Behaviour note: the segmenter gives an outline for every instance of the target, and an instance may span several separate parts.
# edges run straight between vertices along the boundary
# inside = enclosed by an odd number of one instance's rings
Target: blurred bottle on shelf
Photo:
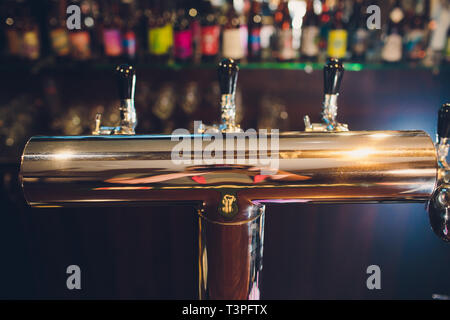
[[[292,22],[290,14],[287,0],[281,0],[277,9],[274,15],[274,18],[276,30],[276,50],[274,54],[277,60],[281,62],[289,62],[295,60],[295,52],[293,47],[293,43]]]
[[[94,27],[94,18],[89,14],[90,10],[91,2],[82,2],[78,0],[73,0],[68,3],[68,5],[76,5],[81,7],[81,28],[68,31],[69,35],[69,39],[71,55],[72,59],[78,61],[83,61],[91,59],[92,57],[91,41],[93,38],[91,35],[93,32],[90,26]]]
[[[222,37],[222,56],[225,58],[230,58],[239,61],[245,57],[245,53],[241,37],[242,30],[241,29],[241,19],[234,8],[232,0],[227,1],[226,17],[226,21],[224,25]]]
[[[48,61],[66,62],[72,60],[116,63],[120,61],[139,62],[146,60],[152,63],[169,64],[173,61],[184,64],[193,63],[214,63],[221,56],[237,60],[241,63],[268,61],[293,62],[300,56],[301,61],[323,63],[328,56],[361,63],[372,63],[410,61],[429,67],[444,61],[448,26],[448,0],[392,0],[386,15],[386,25],[380,30],[368,30],[367,25],[367,6],[375,4],[386,8],[384,1],[371,0],[201,0],[47,0],[42,2],[47,6],[47,15],[36,12],[37,2],[29,0],[6,0],[0,2],[2,21],[2,52],[11,60],[36,62],[48,53],[55,58]],[[73,4],[81,8],[81,29],[69,30],[66,25],[67,7]]]
[[[171,57],[173,42],[173,28],[172,13],[167,2],[160,0],[155,0],[155,4],[149,12],[148,19],[148,49],[152,62],[161,63],[167,63]]]
[[[356,0],[356,1],[353,7],[353,11],[349,23],[349,30],[351,34],[350,44],[351,50],[351,55],[352,61],[359,62],[363,62],[368,48],[369,40],[369,31],[367,27],[367,21],[366,10],[369,5],[368,1],[362,0]]]
[[[261,31],[262,25],[261,0],[252,0],[251,5],[250,12],[248,20],[248,47],[247,52],[248,60],[252,62],[256,62],[261,60]]]
[[[418,61],[424,59],[426,54],[427,35],[428,35],[427,29],[429,13],[429,1],[423,0],[418,0],[411,16],[408,22],[408,31],[405,36],[405,56],[407,60],[412,61]]]
[[[373,29],[368,32],[367,45],[367,49],[365,55],[365,62],[370,63],[379,63],[382,61],[381,54],[384,44],[382,38],[383,33],[381,29]],[[366,4],[364,5],[365,11],[369,5],[376,5],[380,7],[384,0],[367,0]],[[368,18],[367,14],[365,18]]]
[[[192,34],[192,52],[193,50],[192,58],[192,62],[196,64],[200,63],[201,59],[201,38],[202,40],[201,31],[201,18],[200,14],[201,8],[201,2],[195,1],[188,1],[188,5],[187,9],[190,27]]]
[[[393,63],[401,61],[403,56],[403,42],[404,26],[405,14],[402,8],[400,0],[396,0],[394,4],[389,13],[386,33],[384,36],[384,45],[381,54],[382,60],[389,63]]]
[[[4,3],[2,9],[5,13],[4,20],[5,39],[6,49],[6,54],[11,61],[16,61],[20,60],[22,53],[22,27],[20,17],[20,10],[18,1],[9,1]]]
[[[438,1],[440,2],[434,2],[435,6],[432,13],[432,21],[430,24],[431,33],[429,47],[429,53],[432,67],[433,65],[436,71],[437,70],[446,54],[445,51],[447,44],[447,35],[450,25],[450,2]]]
[[[326,1],[322,1],[321,9],[321,13],[319,19],[319,49],[318,62],[325,63],[327,57],[327,53],[328,35],[332,25],[332,8],[328,5]]]
[[[124,61],[133,62],[137,57],[138,44],[137,37],[137,27],[141,12],[137,7],[135,0],[122,0],[121,5],[122,19],[123,23],[122,36],[122,44],[123,52],[122,56]]]
[[[301,55],[301,59],[305,61],[316,61],[318,57],[319,53],[319,18],[316,14],[314,10],[314,0],[307,0],[306,11],[305,15],[303,19],[301,40],[300,51]]]
[[[66,11],[67,5],[66,1],[62,0],[52,0],[50,4],[50,13],[48,21],[49,33],[49,37],[52,50],[52,53],[56,56],[57,60],[65,61],[70,54],[70,45],[68,32],[66,24]]]
[[[34,61],[40,59],[41,42],[38,25],[36,22],[34,17],[31,12],[31,4],[27,2],[23,3],[24,8],[22,9],[23,15],[22,54],[23,57],[27,60]]]
[[[174,26],[174,53],[175,61],[179,63],[185,63],[192,62],[193,54],[193,37],[189,15],[188,11],[189,9],[186,5],[186,1],[179,3],[177,11],[177,15],[176,20]]]
[[[327,52],[328,57],[342,59],[346,57],[347,53],[348,32],[345,25],[343,18],[344,18],[344,2],[339,0],[336,9],[332,17],[332,21],[331,28],[328,33]]]
[[[220,42],[219,43],[220,35],[220,27],[218,23],[217,16],[209,0],[204,0],[202,4],[202,10],[200,13],[202,14],[201,21],[201,51],[202,61],[206,63],[210,63],[215,62],[218,56],[219,52]]]
[[[102,46],[101,21],[101,17],[99,4],[99,0],[83,0],[81,3],[81,13],[83,17],[84,26],[82,28],[86,30],[89,34],[90,40],[91,59],[97,59],[101,56],[102,52]]]
[[[262,22],[260,34],[261,56],[261,61],[270,61],[273,57],[272,52],[275,47],[274,41],[275,37],[275,33],[274,20],[272,13],[269,7],[268,2],[262,2]]]
[[[118,0],[112,0],[114,1],[104,2],[102,8],[103,18],[102,33],[103,49],[103,53],[109,62],[114,63],[119,63],[122,58],[123,46],[121,30],[123,25],[123,22],[119,15],[119,4]]]
[[[248,7],[244,5],[240,10],[241,11],[237,11],[239,17],[240,25],[240,32],[241,46],[244,52],[243,55],[245,60],[247,60],[248,52],[248,43],[249,39],[248,26],[247,14],[250,13],[248,9],[250,8],[246,9]],[[249,2],[247,2],[243,1],[244,4]]]

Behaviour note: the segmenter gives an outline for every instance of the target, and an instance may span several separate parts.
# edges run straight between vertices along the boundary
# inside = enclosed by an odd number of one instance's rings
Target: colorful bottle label
[[[73,57],[78,60],[82,60],[89,59],[91,56],[90,41],[90,36],[88,32],[86,31],[78,31],[76,32],[70,32],[69,34],[69,38]]]
[[[346,30],[341,29],[338,29],[334,30],[330,30],[328,36],[328,45],[327,52],[329,57],[340,58],[341,58],[345,57],[347,50],[347,40],[348,34]]]
[[[302,29],[301,48],[301,53],[306,56],[313,57],[317,56],[319,53],[319,28],[315,26],[307,26]]]
[[[418,29],[414,29],[407,33],[406,40],[405,50],[407,56],[412,59],[419,59],[424,58],[425,54],[425,31],[423,30]]]
[[[219,50],[219,45],[220,27],[217,25],[213,26],[203,26],[201,29],[201,51],[202,55],[213,56],[218,54]]]
[[[402,56],[402,37],[398,34],[392,34],[387,36],[381,53],[382,59],[388,62],[397,62],[401,60]]]
[[[122,53],[122,43],[120,30],[116,29],[104,29],[103,32],[103,38],[105,54],[106,56],[115,57],[120,56]]]
[[[253,54],[257,54],[260,52],[261,48],[261,30],[260,28],[256,28],[251,30],[248,40],[249,42],[248,44]]]
[[[70,46],[68,34],[66,30],[62,28],[57,28],[59,29],[55,29],[51,30],[50,35],[52,48],[55,54],[59,56],[67,56],[70,52]]]
[[[161,55],[168,54],[170,49],[173,45],[173,30],[171,24],[167,24],[161,27],[152,28],[148,30],[148,45],[149,53],[155,55]]]
[[[292,31],[291,29],[288,29],[284,30],[280,30],[278,42],[278,59],[281,60],[291,60],[295,58],[295,51],[293,47],[293,36]]]
[[[123,42],[123,49],[127,56],[127,57],[131,58],[135,58],[136,52],[136,35],[134,31],[128,31],[124,33]]]
[[[176,58],[181,59],[187,59],[191,57],[192,57],[193,52],[192,41],[192,31],[190,30],[184,30],[182,31],[176,31],[174,37],[174,54]]]
[[[31,30],[29,31],[25,31],[23,35],[23,53],[24,57],[29,58],[27,59],[35,60],[39,58],[40,53],[40,49],[39,36],[37,30]]]
[[[223,57],[226,58],[236,59],[240,59],[244,57],[244,51],[242,47],[241,36],[241,32],[239,28],[235,28],[229,29],[224,30],[223,35]]]

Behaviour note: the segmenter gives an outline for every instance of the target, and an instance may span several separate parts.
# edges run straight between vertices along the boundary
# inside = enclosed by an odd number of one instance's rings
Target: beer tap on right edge
[[[436,143],[438,166],[437,176],[438,175],[436,187],[427,205],[427,206],[431,227],[438,237],[447,242],[450,242],[450,218],[449,214],[450,204],[450,175],[449,166],[446,159],[448,155],[449,148],[450,128],[450,103],[446,103],[439,109],[438,116],[437,139]]]

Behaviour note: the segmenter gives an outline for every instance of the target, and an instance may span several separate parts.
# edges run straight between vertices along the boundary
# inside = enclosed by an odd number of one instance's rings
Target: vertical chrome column
[[[264,228],[264,205],[253,205],[247,198],[239,196],[239,191],[232,189],[221,189],[219,200],[215,200],[199,209],[199,299],[223,299],[258,300],[260,296],[260,273],[262,269],[263,238]],[[232,59],[225,59],[220,62],[217,70],[221,94],[221,122],[217,130],[223,134],[239,131],[240,129],[235,120],[235,94],[239,67]]]
[[[262,267],[265,207],[260,205],[253,205],[249,204],[242,209],[235,209],[239,212],[226,211],[226,207],[233,208],[233,201],[238,201],[233,194],[224,194],[218,208],[205,208],[199,209],[199,299],[209,299],[218,300],[222,299],[260,300],[260,276]]]

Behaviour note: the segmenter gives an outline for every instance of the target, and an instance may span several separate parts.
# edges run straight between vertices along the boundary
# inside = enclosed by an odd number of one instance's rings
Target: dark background
[[[0,298],[58,298],[197,299],[197,219],[193,208],[181,206],[134,208],[74,209],[28,209],[24,203],[17,180],[18,156],[26,138],[34,134],[54,134],[58,132],[49,125],[56,116],[54,104],[61,114],[78,104],[87,113],[98,105],[114,105],[118,102],[111,68],[57,68],[34,71],[2,65],[0,81],[0,109],[4,119],[15,119],[16,114],[28,115],[32,121],[25,121],[23,138],[10,147],[2,146],[0,206]],[[424,204],[343,205],[307,205],[288,204],[267,206],[262,291],[262,299],[429,299],[433,293],[450,294],[450,246],[437,238],[430,229]],[[339,121],[348,123],[351,130],[423,129],[434,138],[437,110],[448,98],[450,76],[447,67],[437,76],[430,71],[414,68],[383,68],[345,73],[339,104]],[[277,125],[292,130],[304,130],[302,115],[309,114],[313,121],[318,121],[322,97],[322,71],[308,73],[301,70],[251,70],[242,68],[238,83],[244,128],[255,128],[267,110],[263,108],[264,100],[274,101],[289,114],[287,121],[279,120]],[[219,112],[215,70],[211,68],[173,70],[168,68],[138,67],[137,108],[140,124],[138,132],[153,132],[151,110],[161,86],[171,86],[180,98],[187,82],[194,81],[198,86],[199,107],[190,117],[181,116],[177,104],[173,117],[176,126],[188,125],[193,120],[213,121],[218,118]],[[82,291],[66,290],[66,267],[72,264],[80,265],[82,272]],[[366,268],[373,264],[380,265],[382,290],[369,291],[366,287]],[[13,124],[3,122],[4,129]]]

